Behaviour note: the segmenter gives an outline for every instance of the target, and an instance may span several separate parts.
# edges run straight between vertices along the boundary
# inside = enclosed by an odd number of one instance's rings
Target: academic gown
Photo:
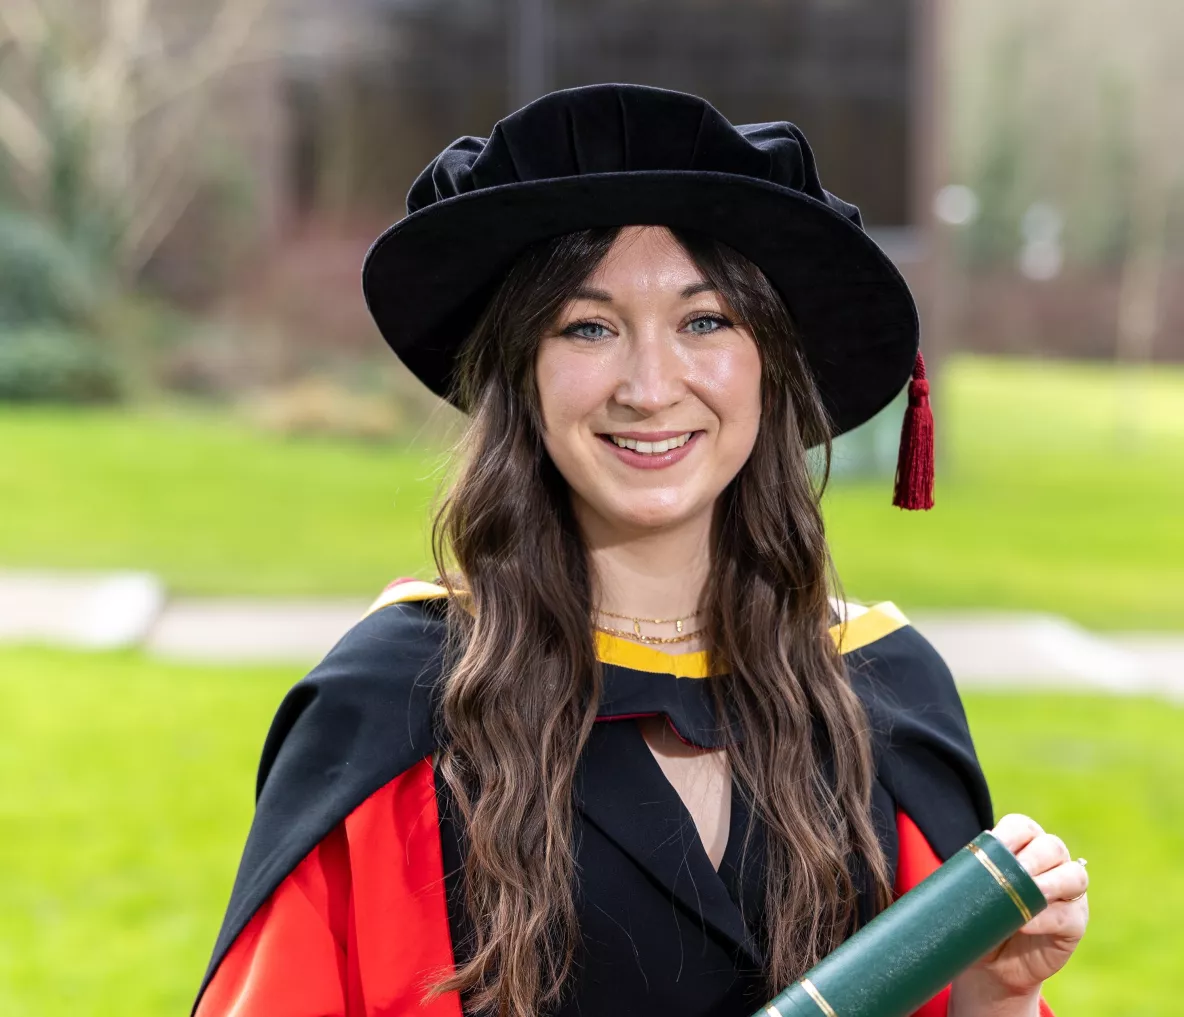
[[[445,591],[431,584],[401,580],[384,591],[369,612],[283,700],[265,742],[257,780],[257,806],[223,923],[194,1007],[194,1017],[462,1017],[462,1003],[455,991],[423,1002],[424,987],[465,957],[471,929],[463,905],[458,818],[446,784],[435,779],[433,715],[440,686]],[[580,945],[564,998],[546,1017],[654,1017],[747,1017],[764,1004],[760,824],[740,865],[748,809],[733,783],[729,837],[718,872],[707,855],[689,813],[652,756],[634,720],[663,714],[682,739],[708,749],[722,744],[710,694],[706,653],[668,654],[598,632],[596,652],[603,665],[603,697],[573,785]],[[874,731],[873,818],[898,894],[906,892],[993,822],[990,798],[952,678],[941,658],[893,605],[884,602],[831,629]],[[859,887],[859,925],[872,916],[872,888],[865,874]],[[948,986],[916,1016],[945,1017]]]

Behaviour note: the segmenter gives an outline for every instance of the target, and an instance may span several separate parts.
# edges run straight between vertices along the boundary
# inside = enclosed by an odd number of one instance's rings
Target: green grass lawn
[[[0,408],[0,565],[64,568],[142,568],[158,572],[173,592],[283,595],[326,594],[370,595],[400,573],[423,568],[428,557],[424,526],[442,464],[439,453],[325,439],[285,439],[209,413],[171,411],[131,415],[107,411]]]
[[[1061,613],[1097,628],[1184,628],[1184,369],[1159,369],[1145,377],[1107,367],[961,358],[936,382],[940,468],[934,511],[906,514],[890,506],[890,481],[836,483],[826,501],[831,539],[848,594],[864,600],[893,599],[907,609],[958,606],[1044,610]],[[369,596],[397,574],[430,575],[424,525],[442,472],[441,450],[427,445],[403,449],[325,440],[283,440],[222,417],[179,411],[126,415],[107,411],[30,409],[0,408],[0,567],[143,568],[158,572],[173,592]]]
[[[0,651],[0,892],[0,1012],[7,1017],[173,1017],[186,1013],[213,942],[250,817],[254,767],[267,724],[283,692],[302,672],[292,668],[213,668],[167,665],[132,654],[91,655],[12,649]],[[1177,1013],[1184,990],[1184,937],[1177,918],[1184,908],[1184,771],[1184,709],[1149,699],[972,694],[966,701],[998,811],[1029,812],[1090,861],[1093,925],[1072,964],[1049,984],[1047,994],[1061,1017],[1159,1017]]]

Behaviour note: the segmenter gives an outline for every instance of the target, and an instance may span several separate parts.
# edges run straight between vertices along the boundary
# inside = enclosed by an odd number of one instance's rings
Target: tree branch
[[[38,179],[44,173],[49,153],[49,143],[34,120],[26,112],[8,93],[0,89],[0,143],[23,172]]]
[[[35,58],[49,31],[48,21],[35,0],[5,0],[0,5],[0,28],[24,55],[28,59]]]
[[[262,19],[272,0],[224,0],[213,20],[203,43],[196,47],[185,68],[170,67],[168,75],[158,81],[149,98],[137,109],[137,118],[142,118],[223,76],[238,64],[240,56]]]

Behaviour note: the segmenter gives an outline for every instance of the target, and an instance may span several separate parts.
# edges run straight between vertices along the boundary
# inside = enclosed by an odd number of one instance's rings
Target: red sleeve
[[[896,815],[899,851],[894,893],[898,897],[914,887],[939,867],[941,862],[922,832],[907,814],[898,810]],[[935,997],[914,1013],[913,1017],[946,1017],[950,990],[948,986]],[[1052,1010],[1042,998],[1040,1002],[1040,1017],[1054,1017]]]
[[[282,882],[233,943],[201,997],[194,1017],[374,1017],[379,1014],[415,1013],[428,1017],[462,1017],[458,995],[452,991],[422,1004],[424,989],[432,980],[453,970],[433,776],[430,760],[424,760],[373,794],[327,835]]]

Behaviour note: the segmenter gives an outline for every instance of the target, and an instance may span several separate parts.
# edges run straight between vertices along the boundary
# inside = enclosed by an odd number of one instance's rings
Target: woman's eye
[[[562,334],[567,335],[574,335],[578,337],[589,339],[599,339],[604,338],[607,333],[607,326],[597,322],[585,321],[587,322],[577,322],[570,325],[563,330]],[[603,330],[598,334],[588,334],[585,330],[594,330],[596,329]]]
[[[722,315],[712,314],[701,314],[691,319],[684,327],[694,334],[710,334],[732,326],[732,322]],[[594,321],[573,322],[561,331],[563,335],[570,335],[591,340],[603,339],[612,334],[608,326]]]
[[[692,319],[686,326],[690,331],[700,334],[709,334],[731,326],[731,322],[727,318],[717,315],[699,315]]]

